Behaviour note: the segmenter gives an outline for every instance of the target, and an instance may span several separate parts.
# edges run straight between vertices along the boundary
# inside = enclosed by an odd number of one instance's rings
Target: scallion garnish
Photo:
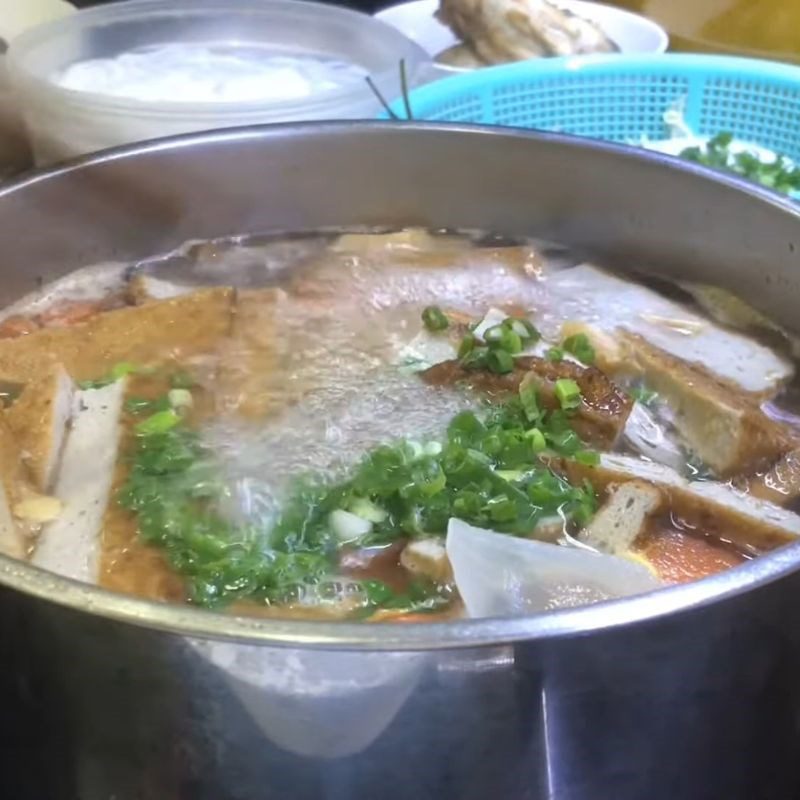
[[[561,362],[564,357],[564,353],[562,349],[558,347],[552,347],[547,350],[545,354],[545,358],[549,361],[555,363]]]
[[[563,350],[573,355],[582,363],[588,365],[594,364],[596,356],[594,348],[586,335],[582,333],[579,333],[568,337],[562,343]]]
[[[497,374],[506,374],[514,371],[514,360],[511,353],[503,349],[491,349],[486,356],[486,365],[489,370]]]
[[[532,344],[536,342],[541,338],[541,334],[530,321],[524,318],[512,318],[505,319],[504,323],[522,339]]]
[[[167,432],[176,426],[181,418],[174,410],[170,409],[169,410],[159,411],[155,413],[142,422],[137,424],[135,428],[136,433],[141,436],[150,436]]]
[[[422,320],[426,328],[432,332],[437,332],[445,330],[449,327],[449,320],[442,310],[437,306],[433,305],[425,308],[422,313]]]
[[[473,345],[466,354],[461,357],[460,362],[462,367],[466,369],[482,369],[487,367],[487,361],[489,353],[489,348],[485,346],[477,346]]]
[[[644,406],[648,407],[654,404],[658,397],[658,393],[649,389],[645,386],[635,386],[628,391],[629,396]]]
[[[521,352],[522,348],[522,338],[508,324],[504,323],[490,327],[484,334],[484,341],[492,348],[502,350],[512,355]]]
[[[570,411],[579,407],[581,402],[582,397],[580,389],[577,383],[571,379],[561,378],[556,381],[555,386],[555,395],[559,402],[561,409],[565,411]]]
[[[477,339],[473,333],[469,332],[462,338],[457,355],[460,360],[465,359],[468,354],[476,347]]]
[[[541,417],[541,410],[539,406],[537,389],[535,383],[530,380],[523,379],[520,385],[519,396],[522,408],[529,422],[534,423]]]
[[[526,438],[530,441],[531,447],[534,453],[537,454],[546,449],[547,445],[546,439],[542,431],[537,428],[533,428],[525,432]]]
[[[691,147],[685,149],[678,155],[682,158],[709,167],[734,173],[779,192],[789,194],[800,190],[800,168],[784,156],[777,155],[774,160],[766,163],[755,154],[744,150],[737,152],[732,152],[733,135],[728,132],[722,132],[709,140],[704,147]]]

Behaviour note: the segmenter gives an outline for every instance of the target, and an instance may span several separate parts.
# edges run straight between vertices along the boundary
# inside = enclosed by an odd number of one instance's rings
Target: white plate
[[[585,0],[559,0],[558,5],[598,24],[623,53],[636,54],[651,54],[664,52],[668,45],[668,36],[665,30],[650,20],[636,14],[610,6]],[[415,0],[389,7],[376,13],[375,17],[393,26],[417,43],[433,57],[459,42],[449,28],[438,21],[434,15],[439,6],[438,0]],[[463,71],[456,68],[447,68],[456,71]]]

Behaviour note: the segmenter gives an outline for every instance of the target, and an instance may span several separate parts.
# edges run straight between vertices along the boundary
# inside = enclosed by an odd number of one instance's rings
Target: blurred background
[[[608,4],[628,9],[646,15],[664,26],[670,34],[672,50],[716,52],[735,52],[773,57],[782,60],[800,62],[800,0],[605,0]],[[333,4],[346,6],[370,13],[391,4],[391,0],[333,0]],[[79,9],[123,0],[72,0]]]

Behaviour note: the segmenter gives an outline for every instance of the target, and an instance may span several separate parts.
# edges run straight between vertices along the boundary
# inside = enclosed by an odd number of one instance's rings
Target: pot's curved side
[[[564,617],[446,628],[438,642],[415,626],[369,626],[378,653],[333,626],[280,628],[269,621],[210,623],[206,632],[231,636],[234,643],[206,639],[200,619],[191,637],[142,627],[149,605],[131,603],[117,614],[103,593],[78,593],[65,581],[42,579],[51,601],[6,588],[0,590],[0,784],[14,800],[284,800],[506,799],[608,800],[752,800],[791,797],[799,790],[797,757],[800,585],[794,549],[717,578],[663,595],[668,600],[595,607]],[[666,169],[669,158],[626,154],[622,149],[552,137],[371,125],[342,125],[229,132],[131,148],[0,190],[0,236],[6,244],[0,268],[0,304],[87,262],[139,259],[194,239],[252,232],[377,224],[471,227],[537,235],[583,247],[616,263],[727,286],[795,329],[800,267],[798,214],[793,207],[757,190],[741,191],[735,181],[706,179],[696,168]],[[40,577],[8,561],[0,564],[0,584],[21,588]],[[322,653],[303,646],[322,643],[330,648]],[[257,643],[289,643],[287,650]]]
[[[21,800],[425,800],[606,800],[766,800],[795,797],[800,789],[800,763],[797,758],[800,654],[800,575],[692,614],[611,632],[510,646],[396,655],[349,653],[201,643],[116,623],[0,590],[0,702],[4,708],[0,769],[5,796]]]

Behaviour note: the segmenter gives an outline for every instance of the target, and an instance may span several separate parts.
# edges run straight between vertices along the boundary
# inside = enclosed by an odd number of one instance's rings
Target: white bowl
[[[654,54],[666,52],[669,41],[667,32],[656,23],[642,16],[610,6],[585,0],[558,0],[558,5],[598,24],[624,54]],[[459,41],[448,27],[439,22],[434,15],[439,6],[438,0],[414,0],[391,6],[373,15],[396,28],[418,44],[434,58]],[[438,70],[451,71],[466,71],[462,68],[436,64]]]

